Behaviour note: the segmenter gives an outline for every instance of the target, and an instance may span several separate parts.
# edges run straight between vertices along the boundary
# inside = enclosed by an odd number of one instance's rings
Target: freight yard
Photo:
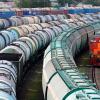
[[[13,1],[1,1],[0,2],[0,60],[0,100],[100,100],[100,58],[100,8],[99,1],[96,2],[87,0],[83,2],[82,0],[78,1],[74,0],[70,0],[60,1],[62,0],[41,1],[35,2],[31,0],[27,1],[23,0]]]

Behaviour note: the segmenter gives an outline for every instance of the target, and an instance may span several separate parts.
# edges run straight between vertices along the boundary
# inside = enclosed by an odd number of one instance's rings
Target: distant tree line
[[[19,3],[17,5],[21,7],[27,8],[36,7],[49,7],[50,5],[50,4],[49,0],[19,0],[20,1],[16,3]],[[17,0],[15,0],[17,1],[19,1]]]
[[[15,1],[18,7],[23,7],[27,8],[36,7],[49,7],[50,5],[50,0],[0,0],[0,2],[14,1]],[[69,5],[72,4],[77,5],[78,3],[83,2],[84,4],[88,4],[99,5],[100,7],[100,0],[58,0],[59,4],[62,6],[64,6],[67,2]]]
[[[76,5],[81,2],[81,3],[88,4],[96,5],[100,6],[100,0],[58,0],[58,1],[61,5],[65,5],[65,3],[68,3],[70,5],[71,4],[75,4]]]

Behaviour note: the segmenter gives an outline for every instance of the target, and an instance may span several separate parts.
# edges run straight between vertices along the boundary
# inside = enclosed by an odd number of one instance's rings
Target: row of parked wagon
[[[100,12],[100,7],[74,7],[62,8],[56,9],[58,8],[53,8],[47,7],[49,8],[16,8],[4,9],[0,9],[0,18],[10,18],[12,16],[23,16],[36,15],[40,15],[55,14],[81,14],[92,13],[96,13]]]
[[[21,66],[19,66],[13,62],[12,61],[8,61],[5,59],[0,60],[0,99],[7,100],[16,100],[16,86],[18,81],[19,81],[24,69],[26,68],[22,67],[26,64],[24,63],[27,62],[30,58],[31,57],[39,50],[47,46],[53,38],[59,35],[62,31],[66,30],[67,25],[65,24],[61,21],[55,20],[57,21],[52,21],[44,23],[35,24],[23,25],[21,26],[8,28],[7,30],[4,30],[0,32],[2,41],[0,45],[1,45],[1,48],[0,54],[6,54],[4,55],[13,54],[21,54],[22,56],[21,61]],[[59,19],[63,19],[66,17],[62,15],[60,16],[63,16]],[[12,58],[9,60],[14,59],[16,58]],[[56,15],[56,19],[58,18]],[[6,48],[2,49],[4,47]]]
[[[69,22],[69,26],[72,25],[73,27],[68,27],[67,31],[60,33],[60,35],[54,39],[52,41],[48,47],[45,51],[43,67],[42,82],[44,96],[45,100],[99,100],[100,98],[100,94],[99,90],[96,89],[96,84],[92,83],[92,81],[88,79],[88,78],[84,73],[80,73],[76,64],[74,60],[75,56],[78,55],[79,52],[87,46],[89,39],[92,36],[100,31],[100,23],[98,18],[94,23],[90,18],[86,17],[85,18],[85,19],[81,21],[84,24],[79,24],[78,25],[79,21],[75,21],[76,17],[74,20],[73,22],[72,19],[70,24]],[[68,23],[68,19],[66,22]],[[88,25],[87,23],[86,21],[88,21]],[[94,18],[92,17],[91,17],[92,19]],[[73,16],[75,17],[77,16]]]
[[[27,17],[29,16],[25,17],[19,17],[15,16],[7,19],[0,19],[0,29],[8,28],[9,27],[14,26],[18,26],[23,25],[30,24],[43,23],[51,21],[55,21],[63,18],[64,17],[65,18],[64,14],[62,18],[62,15],[58,14],[60,15],[46,15],[42,16],[44,15],[38,16],[31,16]]]
[[[13,62],[11,57],[10,61],[2,58],[2,60],[0,60],[0,99],[9,100],[16,100],[16,86],[19,79],[20,81],[21,74],[25,68],[24,69],[25,62],[26,62],[31,58],[29,57],[34,57],[33,55],[37,53],[38,51],[47,46],[50,42],[50,41],[54,39],[54,37],[61,36],[57,42],[57,48],[59,48],[60,43],[64,46],[63,42],[62,44],[61,41],[61,37],[64,35],[62,33],[64,32],[66,33],[72,27],[80,26],[81,25],[74,22],[76,21],[74,21],[72,22],[70,18],[69,20],[65,19],[65,16],[61,15],[59,16],[61,17],[57,20],[52,20],[54,21],[48,20],[50,22],[35,24],[24,25],[16,27],[12,27],[7,29],[0,32],[0,38],[2,41],[0,42],[1,48],[0,54],[7,54],[5,55],[12,54],[20,54],[22,55],[21,62],[22,60],[21,65],[16,64]],[[43,80],[43,85],[44,93],[47,93],[48,89],[45,90],[46,83],[45,83],[44,79],[49,79],[47,76],[47,74],[52,74],[49,72],[45,73],[44,71],[43,73],[44,78]],[[58,96],[58,97],[62,95],[57,96],[59,95],[57,94],[58,95],[53,94],[55,89],[51,87],[50,91],[52,91],[48,93],[52,93],[49,95],[50,100],[56,99],[51,97],[55,96],[54,97]],[[49,58],[44,61],[44,66],[48,63],[50,56],[47,57]],[[49,69],[48,70],[48,64],[46,67],[47,71],[52,71],[52,65],[49,66],[51,68]],[[51,42],[52,46],[54,47],[56,46],[55,43]],[[54,50],[53,55],[54,57],[56,52]],[[87,23],[83,22],[82,21],[81,26],[83,23],[83,25]],[[56,91],[58,92],[64,95],[63,92]],[[64,37],[65,41],[67,41],[66,36]],[[61,85],[64,83],[62,81],[56,80],[63,83]],[[88,19],[89,21],[88,17],[86,17],[86,21]],[[52,85],[56,88],[55,84]],[[49,19],[51,15],[48,15]],[[68,41],[69,45],[71,41]],[[59,83],[59,88],[57,89],[61,88]],[[57,15],[55,19],[59,18],[57,17]],[[61,53],[62,53],[60,50],[58,51]],[[50,80],[52,79],[50,76]],[[54,63],[56,63],[55,60]],[[61,67],[58,65],[57,65],[57,66]],[[45,70],[44,67],[43,70]],[[65,76],[67,77],[66,74]],[[41,20],[40,22],[42,22]],[[63,35],[59,35],[61,34]],[[69,53],[68,55],[70,55]],[[66,85],[65,87],[67,87]],[[99,21],[99,18],[98,19]],[[70,24],[71,23],[73,24]],[[97,29],[97,26],[96,27]],[[53,61],[53,58],[52,59]],[[48,87],[48,84],[47,85]],[[48,97],[47,98],[48,100]]]
[[[11,27],[5,30],[0,31],[0,40],[1,38],[0,45],[0,50],[4,48],[4,47],[8,45],[12,42],[16,40],[20,37],[25,36],[34,32],[38,30],[43,30],[41,29],[46,28],[56,25],[60,25],[58,24],[62,23],[56,20],[63,19],[66,17],[62,15],[57,15],[59,16],[55,16],[56,18],[52,20],[48,20],[48,24],[47,21],[43,20],[42,19],[40,23],[40,20],[35,20],[36,23],[39,23],[37,24],[30,24],[35,22],[33,21],[32,23],[32,20],[29,24],[28,22],[27,25],[23,25],[16,27]],[[28,18],[31,19],[31,17],[26,17],[27,20]],[[46,17],[40,16],[43,18],[44,18]],[[50,14],[49,18],[51,16]],[[38,18],[37,16],[36,18]]]
[[[4,48],[6,46],[13,41],[19,38],[20,37],[25,36],[36,31],[37,30],[43,30],[41,29],[49,27],[53,25],[57,25],[61,23],[61,22],[66,24],[66,23],[71,27],[75,27],[84,25],[88,23],[89,23],[89,18],[87,16],[80,19],[80,16],[77,17],[79,18],[74,18],[74,21],[71,17],[71,19],[64,20],[64,21],[60,19],[62,19],[66,18],[65,15],[50,15],[51,16],[47,15],[46,16],[42,17],[44,16],[35,17],[35,16],[33,17],[34,19],[32,22],[32,17],[22,17],[20,18],[25,19],[23,18],[27,19],[26,24],[25,22],[23,23],[28,25],[20,25],[22,26],[8,28],[7,30],[0,31],[0,39],[3,41],[0,41],[0,49]],[[91,18],[90,22],[93,22],[94,20],[94,17],[93,19]],[[94,21],[97,21],[100,19],[99,16],[97,20]],[[61,20],[60,22],[56,20]],[[32,24],[34,23],[39,23],[37,24]],[[81,22],[77,21],[80,20],[81,20]],[[17,26],[15,25],[13,24],[13,26]],[[53,16],[53,20],[52,17],[52,16]],[[18,23],[17,20],[16,22]],[[53,22],[50,22],[51,21]],[[49,23],[46,23],[47,22]]]
[[[29,16],[25,17],[16,17],[16,16],[6,19],[0,19],[0,29],[4,29],[12,26],[18,26],[28,24],[29,24],[44,23],[50,21],[55,21],[61,19],[62,19],[62,18],[61,14],[57,14],[59,15],[46,15],[42,16],[44,15],[38,16],[31,16],[27,17]],[[70,22],[70,23],[75,21],[76,23],[76,21],[80,23],[84,22],[85,20],[86,23],[90,23],[92,21],[98,21],[100,17],[100,14],[85,14],[87,15],[82,14],[78,15],[68,14],[65,16],[63,15],[64,18],[68,17],[66,18],[68,18],[68,22]]]

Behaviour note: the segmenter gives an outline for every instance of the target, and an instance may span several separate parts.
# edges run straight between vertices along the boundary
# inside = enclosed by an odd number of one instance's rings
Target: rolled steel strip
[[[41,36],[42,41],[43,45],[42,43],[43,47],[44,47],[46,43],[46,41],[42,33],[41,32],[37,32],[36,30],[35,34],[39,36],[40,38]]]
[[[0,70],[2,70],[8,72],[12,75],[13,78],[15,83],[17,83],[17,74],[18,76],[17,72],[18,70],[12,63],[5,60],[1,60],[0,63]]]
[[[3,71],[1,72],[0,73],[0,81],[5,81],[10,84],[14,91],[15,93],[16,85],[11,75],[11,74],[8,73],[4,71]],[[1,74],[2,74],[2,75],[1,76]],[[2,88],[2,87],[1,86],[1,88]],[[3,88],[4,88],[4,87],[3,86]]]
[[[66,24],[63,24],[58,26],[62,27],[63,31],[67,31],[67,29],[68,29]]]
[[[26,36],[27,34],[23,32],[24,31],[20,28],[16,27],[12,27],[7,29],[11,31],[17,31],[15,32],[19,33],[20,37],[22,36]]]
[[[34,29],[34,31],[38,30],[39,29],[35,26],[33,25],[35,24],[30,24],[28,25]]]
[[[15,20],[11,18],[12,19],[8,19],[11,21],[11,25],[14,26],[16,26],[16,24]]]
[[[8,72],[12,75],[15,82],[16,84],[17,80],[17,70],[18,70],[12,63],[5,60],[1,60],[3,61],[0,61],[0,65],[3,65],[2,67],[0,66],[0,70],[4,70]]]
[[[5,31],[1,31],[1,33],[6,35],[6,36],[9,38],[5,40],[8,41],[6,45],[7,45],[12,42],[18,39],[19,37],[18,33],[16,32],[11,32],[7,30],[3,30]]]
[[[47,36],[47,44],[48,44],[50,40],[51,42],[51,35],[49,34],[50,33],[44,30],[41,31],[44,32]]]
[[[42,31],[36,31],[35,34],[41,35],[44,41],[43,44],[44,42],[44,46],[47,45],[48,41],[48,35]]]
[[[34,18],[30,17],[27,17],[27,18],[29,22],[29,24],[33,24],[34,22]]]
[[[38,30],[42,30],[43,29],[41,25],[42,24],[34,24],[35,28],[36,26]]]
[[[51,25],[48,23],[40,23],[43,29],[44,28],[48,28],[52,26],[53,25]]]
[[[24,23],[25,24],[29,24],[28,19],[26,17],[22,17],[22,19]]]
[[[30,51],[31,55],[30,56],[33,54],[33,46],[31,41],[30,38],[26,37],[23,37],[19,38],[19,41],[22,41],[26,43],[30,49]]]
[[[28,25],[29,26],[24,26],[28,29],[29,33],[29,34],[33,33],[35,30],[31,27]]]
[[[9,79],[10,80],[12,80],[16,85],[16,78],[13,73],[10,73],[12,72],[8,70],[4,67],[0,67],[0,77],[3,76]]]
[[[17,97],[16,96],[15,90],[13,86],[12,85],[9,80],[5,79],[2,78],[2,80],[0,76],[0,78],[0,90],[2,90],[10,95],[12,95],[13,98]]]
[[[6,28],[10,26],[10,24],[8,20],[4,19],[3,21],[4,25],[4,28]]]
[[[41,20],[39,21],[43,23],[44,22],[46,22],[46,18],[43,16],[39,16],[37,17]]]
[[[57,36],[59,32],[56,28],[52,27],[49,28],[52,29],[53,32],[54,30],[55,36]]]
[[[40,23],[40,21],[39,17],[35,16],[32,16],[35,22],[36,23]]]
[[[12,26],[11,20],[9,19],[5,19],[9,22],[9,26]]]
[[[3,32],[0,32],[0,34],[4,39],[5,43],[4,41],[5,44],[4,47],[8,45],[10,42],[10,40],[7,34],[3,34]],[[1,49],[2,49],[2,48],[1,47]]]
[[[32,39],[35,44],[36,45],[32,45],[34,46],[33,51],[35,47],[37,48],[34,50],[37,50],[41,48],[43,44],[41,41],[42,41],[42,38],[35,34],[29,34],[28,37]]]
[[[4,28],[4,23],[2,19],[0,19],[0,29]]]
[[[50,42],[52,40],[54,36],[55,36],[54,31],[50,30],[52,29],[46,28],[42,30],[45,31],[49,36]]]
[[[52,21],[52,17],[49,15],[45,15],[46,21],[47,22]]]
[[[21,28],[25,34],[29,34],[29,29],[28,31],[27,27],[24,26],[26,25],[23,25],[18,27]]]
[[[0,47],[1,49],[5,47],[6,45],[6,38],[5,37],[1,32],[0,36],[1,44],[0,42]]]
[[[16,100],[16,97],[12,97],[12,95],[10,95],[4,91],[1,91],[0,89],[0,99],[3,100],[7,100],[5,99],[12,100]]]
[[[52,19],[56,21],[57,20],[58,20],[57,16],[55,15],[49,15],[53,18]]]

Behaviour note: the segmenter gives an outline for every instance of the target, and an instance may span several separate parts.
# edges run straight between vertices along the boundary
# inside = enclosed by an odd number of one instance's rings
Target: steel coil
[[[42,28],[41,24],[34,24],[34,25],[38,30],[42,30]]]
[[[43,45],[42,38],[35,34],[29,34],[28,37],[32,39],[34,44],[33,47],[34,45],[34,50],[33,48],[34,51],[40,49]]]
[[[51,25],[48,23],[40,23],[43,29],[44,28],[48,28],[52,26],[53,25]]]
[[[41,23],[42,23],[46,22],[46,18],[43,16],[38,16],[38,18],[39,18]]]
[[[35,47],[34,49],[34,44],[32,40],[33,39],[31,39],[28,37],[22,37],[18,39],[24,42],[28,45],[30,49],[30,54],[31,52],[30,56],[34,54],[35,50],[34,51]]]
[[[32,16],[34,20],[34,23],[40,23],[40,21],[39,17],[35,16]]]

